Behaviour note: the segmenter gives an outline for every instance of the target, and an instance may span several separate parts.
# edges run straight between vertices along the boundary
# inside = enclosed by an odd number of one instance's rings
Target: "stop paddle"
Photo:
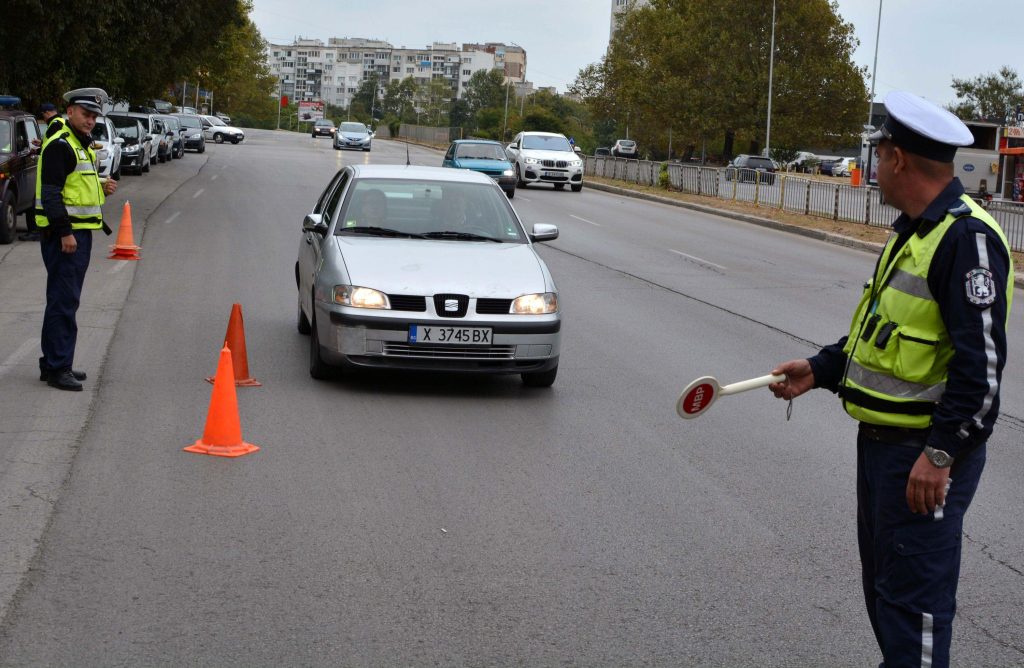
[[[693,419],[704,413],[714,402],[720,396],[726,396],[765,386],[786,380],[786,374],[773,375],[772,374],[721,386],[715,378],[711,376],[700,377],[693,381],[684,389],[676,403],[677,414],[683,419]]]

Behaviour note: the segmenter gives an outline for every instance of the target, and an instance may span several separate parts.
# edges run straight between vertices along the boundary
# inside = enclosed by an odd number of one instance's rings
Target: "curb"
[[[592,189],[678,207],[749,223],[769,228],[796,234],[814,239],[873,253],[879,253],[884,245],[857,239],[833,233],[801,227],[750,214],[739,213],[730,210],[663,197],[622,187],[587,181],[585,186]],[[1014,282],[1016,287],[1024,289],[1024,276],[1016,274]]]

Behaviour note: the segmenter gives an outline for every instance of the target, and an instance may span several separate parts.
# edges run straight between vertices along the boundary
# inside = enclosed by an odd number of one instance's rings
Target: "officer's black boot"
[[[54,387],[58,389],[70,391],[82,391],[83,385],[75,377],[71,369],[65,369],[63,370],[50,372],[47,382],[49,386]]]
[[[71,374],[73,375],[75,379],[79,381],[83,381],[87,379],[87,374],[85,371],[77,370],[71,370]],[[44,369],[40,369],[40,381],[49,381],[50,372]]]

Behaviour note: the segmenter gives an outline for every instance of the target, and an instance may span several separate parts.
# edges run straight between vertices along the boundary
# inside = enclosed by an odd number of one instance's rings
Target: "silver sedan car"
[[[488,177],[477,172],[429,167],[360,164],[345,167],[336,174],[303,222],[295,270],[298,293],[297,326],[301,333],[310,335],[309,373],[319,380],[347,367],[367,367],[519,374],[526,385],[548,387],[555,381],[560,355],[561,319],[556,284],[532,244],[558,238],[558,228],[538,223],[528,234],[502,190]]]

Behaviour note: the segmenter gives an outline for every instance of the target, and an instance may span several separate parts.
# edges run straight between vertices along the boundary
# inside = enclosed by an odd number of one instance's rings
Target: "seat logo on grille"
[[[444,308],[445,312],[457,312],[459,309],[458,299],[446,299],[444,302]]]

